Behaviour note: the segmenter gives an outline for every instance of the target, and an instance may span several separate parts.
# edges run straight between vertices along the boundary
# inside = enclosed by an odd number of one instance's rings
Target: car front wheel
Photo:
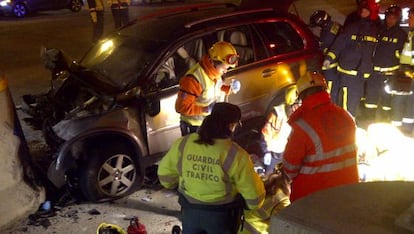
[[[72,12],[79,12],[82,8],[82,0],[71,0],[69,8]]]
[[[21,3],[16,3],[13,9],[13,12],[14,16],[19,17],[17,18],[22,18],[26,16],[27,14],[27,9],[25,5]]]
[[[82,192],[87,200],[94,202],[117,199],[128,195],[135,191],[142,182],[142,177],[139,169],[131,151],[122,144],[110,144],[112,145],[101,147],[90,151],[91,154],[84,166],[81,173],[80,184]]]

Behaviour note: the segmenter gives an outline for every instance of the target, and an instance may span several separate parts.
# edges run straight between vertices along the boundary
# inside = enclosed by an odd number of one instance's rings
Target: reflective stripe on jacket
[[[397,24],[396,26],[389,28],[386,27],[386,25],[383,25],[379,32],[377,44],[373,55],[373,59],[374,71],[381,72],[388,72],[398,70],[400,61],[400,55],[405,41],[407,37],[407,33]]]
[[[351,116],[343,109],[331,103],[329,96],[326,92],[320,92],[306,98],[303,102],[302,106],[291,115],[289,122],[292,127],[292,132],[289,138],[284,154],[283,163],[285,171],[293,179],[292,186],[291,202],[316,191],[343,184],[355,183],[359,181],[357,165],[357,151],[355,143],[355,136],[356,126]]]
[[[331,21],[332,22],[329,22],[327,26],[322,28],[320,34],[320,46],[323,52],[326,53],[327,51],[331,46],[335,40],[335,39],[340,32],[342,27],[339,23]]]
[[[347,71],[356,71],[360,74],[369,74],[372,70],[372,54],[376,43],[376,39],[378,28],[374,22],[367,19],[361,19],[345,27],[342,33],[340,33],[331,47],[326,57],[332,64],[337,58],[338,66]]]
[[[408,36],[406,41],[404,44],[402,52],[400,58],[400,62],[401,64],[410,65],[414,65],[414,50],[413,46],[414,36],[414,31],[410,31],[408,34]]]
[[[247,206],[251,209],[259,208],[263,202],[265,194],[264,186],[260,178],[254,169],[253,164],[248,153],[230,139],[215,139],[215,145],[198,144],[193,142],[199,138],[197,133],[193,133],[181,138],[175,142],[171,148],[161,161],[158,168],[158,174],[161,184],[167,188],[174,188],[178,186],[178,190],[191,204],[214,205],[228,204],[234,200],[239,192],[245,200]]]
[[[189,90],[180,90],[178,98],[187,99],[194,99],[194,105],[200,108],[209,106],[210,104],[219,101],[223,101],[219,98],[224,94],[221,89],[222,83],[221,79],[215,80],[211,79],[201,65],[198,63],[191,68],[186,74],[184,78],[180,82],[180,86],[184,86],[181,82],[187,82],[189,78],[197,81],[198,88],[200,93],[188,93]],[[205,116],[209,114],[208,112],[199,112],[199,114],[188,114],[181,112],[181,120],[190,124],[194,126],[200,126]]]

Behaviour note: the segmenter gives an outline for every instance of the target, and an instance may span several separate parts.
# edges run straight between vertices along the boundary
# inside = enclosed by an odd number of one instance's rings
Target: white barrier
[[[0,176],[1,180],[0,185],[0,232],[4,230],[20,219],[25,218],[31,213],[34,213],[45,199],[45,191],[41,186],[35,185],[34,181],[29,181],[33,175],[27,175],[27,172],[30,171],[30,157],[27,149],[27,145],[22,132],[11,95],[7,85],[7,80],[0,76],[0,166]]]

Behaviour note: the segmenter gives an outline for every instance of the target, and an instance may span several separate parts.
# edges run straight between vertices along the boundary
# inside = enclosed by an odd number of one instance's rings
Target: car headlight
[[[11,0],[3,0],[1,1],[0,2],[0,6],[2,6],[3,7],[11,4]]]

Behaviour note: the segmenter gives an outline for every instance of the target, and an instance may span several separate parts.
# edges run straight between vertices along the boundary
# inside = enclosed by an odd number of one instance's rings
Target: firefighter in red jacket
[[[290,117],[288,122],[293,128],[284,152],[283,165],[285,171],[292,180],[291,202],[315,192],[334,186],[353,183],[357,183],[359,179],[357,165],[357,150],[355,142],[356,125],[351,115],[341,108],[332,103],[328,93],[326,91],[326,82],[322,74],[314,72],[308,72],[297,81],[298,94],[302,104]]]
[[[248,153],[238,145],[232,141],[231,137],[239,123],[241,118],[241,112],[238,106],[228,103],[221,102],[214,105],[211,115],[206,117],[198,132],[186,135],[175,142],[159,164],[158,175],[160,182],[164,187],[171,189],[178,189],[179,195],[179,200],[182,210],[183,233],[236,233],[239,225],[240,215],[243,207],[239,201],[240,194],[249,209],[256,209],[262,206],[265,195],[264,185],[255,170],[252,162]]]
[[[205,116],[209,115],[215,102],[219,102],[224,100],[224,96],[233,93],[237,93],[240,89],[240,82],[234,79],[230,85],[224,85],[222,81],[222,76],[226,73],[228,69],[233,68],[237,65],[239,58],[236,50],[231,43],[221,41],[216,43],[209,49],[208,54],[203,56],[200,62],[191,67],[184,77],[179,80],[179,90],[175,106],[176,112],[181,113],[180,124],[181,132],[183,136],[190,133],[196,132],[201,124]]]

